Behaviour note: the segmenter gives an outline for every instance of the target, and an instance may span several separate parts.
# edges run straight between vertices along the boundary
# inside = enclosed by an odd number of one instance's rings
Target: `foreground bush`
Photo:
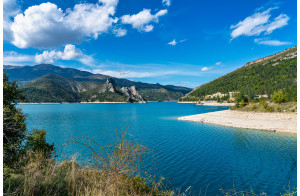
[[[19,171],[15,171],[8,168],[4,168],[4,193],[11,195],[92,195],[169,195],[171,192],[164,191],[164,187],[161,181],[157,181],[153,178],[140,170],[139,164],[141,163],[141,159],[146,152],[146,148],[139,144],[129,136],[127,132],[118,133],[113,145],[101,146],[90,139],[83,137],[71,139],[71,143],[82,144],[92,151],[93,157],[93,162],[89,165],[82,165],[73,160],[57,162],[47,156],[44,151],[27,151],[26,156],[20,161],[26,163]]]

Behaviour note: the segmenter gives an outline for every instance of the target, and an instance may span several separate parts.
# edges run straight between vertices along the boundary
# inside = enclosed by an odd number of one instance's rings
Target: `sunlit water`
[[[226,107],[197,106],[192,104],[180,104],[172,102],[164,103],[132,104],[61,104],[29,105],[19,105],[28,116],[27,120],[29,129],[35,128],[48,130],[48,142],[54,142],[57,148],[74,136],[81,136],[96,137],[95,140],[100,143],[106,143],[108,136],[116,130],[123,130],[128,129],[133,136],[145,146],[149,147],[155,155],[155,174],[163,176],[170,181],[175,189],[185,190],[190,186],[193,194],[221,195],[220,188],[229,189],[235,186],[242,190],[248,190],[253,189],[256,193],[266,192],[270,195],[278,195],[290,187],[296,187],[297,181],[297,139],[296,135],[235,128],[185,121],[178,121],[177,117],[194,114],[210,112],[227,109]],[[81,151],[78,156],[89,153]],[[146,167],[150,167],[150,163],[146,163]]]

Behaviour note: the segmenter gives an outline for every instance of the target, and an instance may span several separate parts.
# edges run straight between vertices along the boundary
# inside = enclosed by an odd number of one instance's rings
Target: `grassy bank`
[[[118,134],[113,144],[106,146],[102,146],[91,140],[83,137],[78,138],[74,138],[69,142],[72,144],[79,144],[88,149],[92,152],[91,163],[88,165],[82,165],[74,160],[68,160],[57,162],[52,158],[48,158],[43,151],[27,151],[26,155],[20,159],[22,166],[17,169],[13,169],[8,167],[4,167],[4,193],[8,195],[87,195],[170,195],[170,191],[167,191],[161,179],[157,179],[140,170],[140,165],[142,157],[147,153],[147,149],[136,142],[125,132]]]

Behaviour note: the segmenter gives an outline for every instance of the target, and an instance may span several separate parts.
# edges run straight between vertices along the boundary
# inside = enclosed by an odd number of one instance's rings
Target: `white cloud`
[[[275,46],[289,45],[293,44],[290,42],[283,42],[278,40],[274,40],[258,39],[254,39],[254,42],[258,44],[264,45]]]
[[[6,40],[11,40],[12,38],[11,25],[12,23],[11,18],[15,17],[20,11],[20,7],[17,3],[16,0],[3,0],[3,39]]]
[[[176,40],[175,39],[170,42],[167,44],[174,46],[177,44]]]
[[[90,72],[108,75],[121,78],[145,78],[162,77],[166,78],[176,76],[188,76],[193,77],[206,76],[223,75],[232,71],[239,67],[225,67],[227,68],[218,67],[218,69],[214,69],[217,67],[212,66],[208,66],[204,68],[205,66],[190,64],[173,63],[159,64],[125,64],[118,62],[114,62],[106,61],[104,62],[98,63],[88,67],[85,66],[80,68],[80,70],[88,71]],[[170,70],[170,66],[172,69]]]
[[[216,62],[215,64],[217,65],[221,65],[221,62]]]
[[[187,39],[184,39],[177,42],[175,39],[174,39],[167,44],[174,46],[178,44],[179,43],[185,42]]]
[[[169,75],[175,74],[178,72],[170,71],[166,71],[146,72],[128,71],[115,71],[107,70],[95,69],[91,71],[96,74],[102,74],[114,77],[121,78],[140,78],[155,77]]]
[[[159,20],[158,19],[159,17],[164,15],[167,14],[168,11],[165,9],[160,11],[153,15],[151,14],[151,10],[149,9],[143,9],[142,11],[136,14],[130,15],[125,15],[121,17],[122,23],[124,24],[128,24],[132,25],[132,27],[141,31],[149,32],[153,30],[154,26],[149,24],[150,23],[158,23]]]
[[[8,65],[17,65],[26,63],[30,63],[34,60],[34,56],[32,55],[30,55],[20,54],[14,51],[4,51],[3,54],[3,64]]]
[[[114,30],[113,28],[113,32],[117,37],[121,37],[126,35],[127,34],[127,30],[125,29],[119,28],[115,28]]]
[[[152,15],[150,9],[144,9],[136,15],[123,15],[120,21],[119,18],[114,16],[116,12],[116,8],[118,4],[119,0],[98,0],[98,2],[94,4],[90,3],[84,3],[76,4],[73,8],[69,8],[64,11],[56,5],[50,2],[32,6],[27,8],[24,13],[20,13],[20,9],[15,0],[4,0],[4,6],[6,11],[4,11],[4,32],[6,39],[10,41],[16,46],[20,48],[26,48],[31,47],[35,48],[50,49],[69,44],[76,44],[81,42],[86,39],[98,39],[98,36],[105,33],[111,33],[119,37],[127,35],[127,30],[121,27],[121,24],[131,24],[132,26],[140,31],[151,32],[154,28],[153,23],[158,23],[159,17],[164,15],[168,12],[166,9],[158,11],[156,14]]]
[[[200,70],[203,71],[208,71],[212,69],[212,67],[204,67]]]
[[[288,24],[289,17],[285,14],[281,14],[274,19],[270,20],[271,16],[270,12],[275,9],[277,9],[277,7],[273,8],[270,8],[265,11],[261,12],[257,12],[254,14],[246,18],[235,25],[231,25],[230,29],[233,29],[231,33],[231,38],[233,39],[242,35],[249,36],[259,35],[264,32],[266,33],[264,34],[269,34],[273,32],[274,30],[282,27]]]
[[[171,4],[171,0],[162,0],[163,5],[168,6],[172,5]]]
[[[287,25],[288,23],[289,17],[285,14],[280,14],[279,16],[275,18],[275,20],[268,25],[266,27],[266,34],[270,34],[271,33],[276,29],[280,28]]]
[[[23,14],[19,14],[14,18],[14,22],[12,23],[11,28],[13,35],[12,43],[16,46],[20,48],[34,47],[41,48],[48,48],[63,45],[69,43],[76,43],[82,41],[86,37],[93,37],[95,40],[101,33],[107,33],[113,24],[118,20],[111,17],[115,14],[115,10],[118,0],[99,0],[101,4],[76,4],[73,9],[67,9],[65,13],[53,3],[44,3],[27,8]]]
[[[56,50],[49,51],[45,51],[41,54],[36,54],[35,58],[35,62],[40,63],[53,63],[57,60],[75,60],[79,61],[84,64],[89,65],[91,65],[94,61],[92,57],[84,54],[80,49],[75,49],[77,48],[73,45],[69,44],[65,46],[64,51],[54,51]]]

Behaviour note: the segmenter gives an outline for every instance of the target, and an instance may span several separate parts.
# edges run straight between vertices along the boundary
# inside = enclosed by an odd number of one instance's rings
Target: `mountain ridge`
[[[9,75],[10,81],[18,79],[19,86],[24,90],[26,95],[30,98],[31,101],[35,100],[42,102],[46,98],[42,95],[46,94],[53,98],[53,101],[58,99],[52,97],[54,96],[53,92],[58,92],[59,102],[68,102],[63,99],[63,95],[69,97],[74,97],[71,99],[73,103],[74,100],[81,101],[83,95],[85,101],[98,101],[90,97],[96,97],[102,100],[109,101],[120,101],[134,102],[147,100],[148,101],[166,101],[177,100],[182,96],[192,90],[192,89],[185,87],[170,85],[152,84],[132,81],[125,79],[112,77],[100,74],[95,74],[85,71],[78,70],[73,68],[64,68],[50,64],[41,64],[33,66],[17,66],[5,65],[4,69]],[[100,96],[96,95],[97,91],[92,91],[93,89],[100,88],[108,80],[115,85],[118,89],[114,95],[110,94],[115,92],[106,93],[105,96]],[[47,82],[50,84],[49,89],[45,88]],[[56,88],[61,88],[62,91],[57,91]],[[78,94],[77,96],[73,95],[73,91]],[[29,92],[34,94],[37,96],[29,95]],[[112,100],[108,100],[108,96],[112,98]],[[126,96],[130,98],[125,100],[124,100]],[[48,92],[50,88],[52,92]],[[44,97],[41,99],[37,98],[39,97]],[[71,91],[72,93],[67,93]]]
[[[183,93],[187,93],[187,91],[191,91],[193,89],[186,87],[175,86],[173,85],[166,85],[145,83],[137,81],[132,81],[127,79],[111,77],[111,76],[100,74],[94,74],[90,72],[86,71],[82,71],[74,68],[65,68],[57,66],[50,64],[39,64],[32,66],[27,65],[25,66],[20,66],[4,65],[3,69],[10,74],[10,80],[19,80],[20,83],[25,82],[36,79],[42,76],[50,73],[60,75],[66,78],[73,79],[79,81],[86,81],[84,80],[93,81],[98,81],[104,83],[107,78],[113,78],[117,85],[123,87],[129,87],[135,85],[137,89],[142,88],[154,88],[158,89],[162,87],[171,90],[175,90],[179,87],[179,89],[177,89]]]

